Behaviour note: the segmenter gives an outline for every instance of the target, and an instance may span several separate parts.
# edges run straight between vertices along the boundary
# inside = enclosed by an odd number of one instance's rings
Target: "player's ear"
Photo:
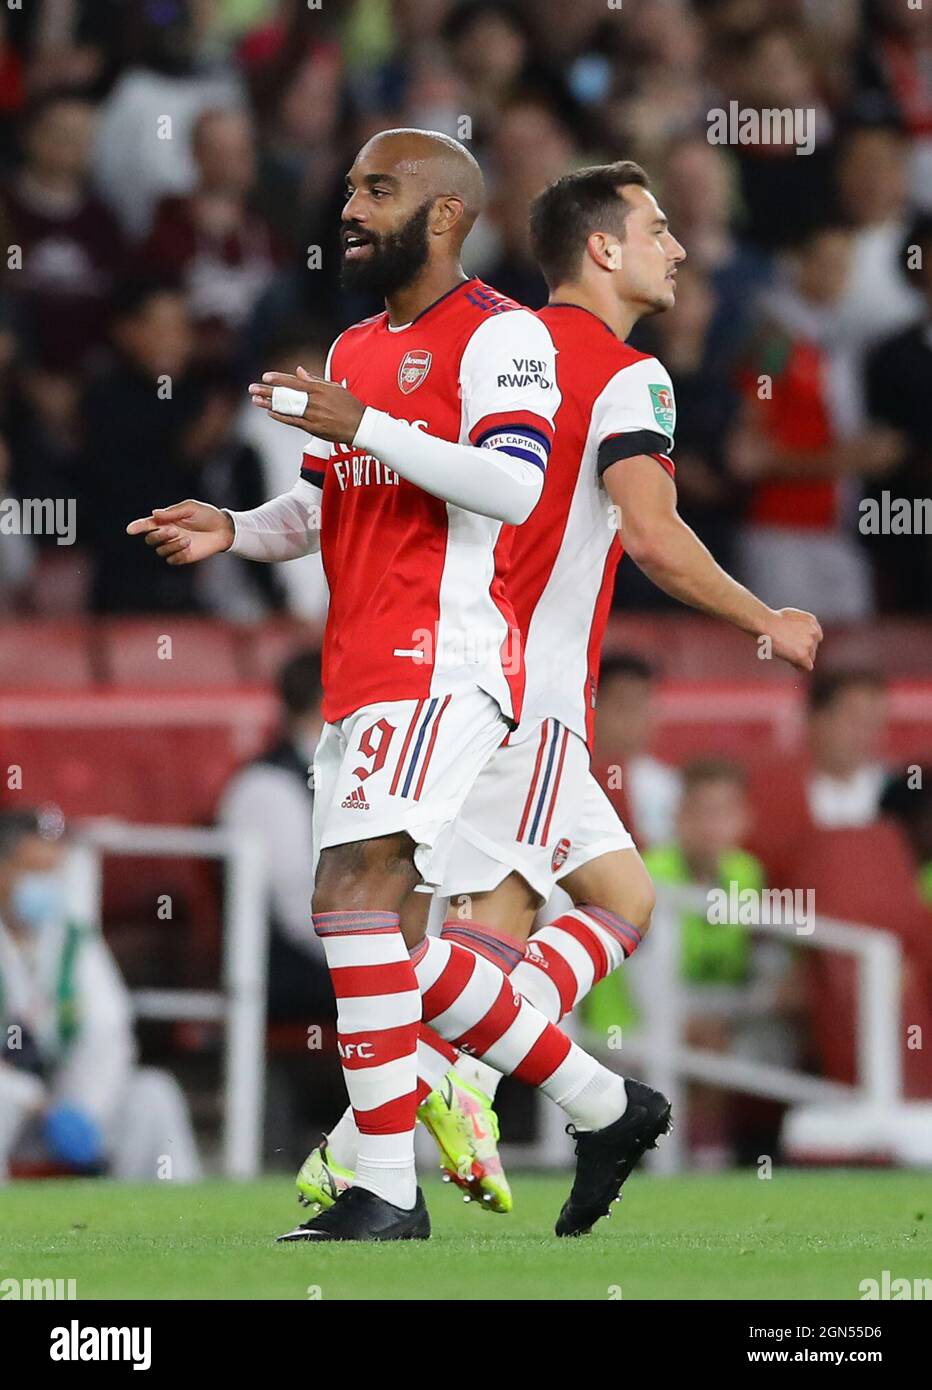
[[[596,232],[590,235],[587,244],[587,250],[592,259],[603,269],[613,271],[621,268],[622,258],[621,249],[617,241],[600,232]]]
[[[441,196],[435,201],[429,221],[430,230],[437,235],[448,233],[461,219],[464,211],[464,201],[456,195],[450,194]]]

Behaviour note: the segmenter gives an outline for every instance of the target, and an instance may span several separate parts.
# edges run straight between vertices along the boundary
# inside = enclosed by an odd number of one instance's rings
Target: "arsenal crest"
[[[429,351],[419,350],[415,350],[407,352],[400,365],[398,375],[398,385],[403,394],[409,394],[422,384],[428,373],[431,365],[432,355]]]
[[[552,857],[552,872],[556,872],[566,863],[572,847],[570,839],[563,838],[557,844],[554,849]]]

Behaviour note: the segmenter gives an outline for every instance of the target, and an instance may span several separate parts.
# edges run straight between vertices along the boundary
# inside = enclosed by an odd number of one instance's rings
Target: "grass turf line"
[[[379,1246],[275,1246],[272,1238],[303,1218],[287,1176],[242,1184],[213,1181],[187,1188],[157,1183],[142,1187],[91,1181],[23,1183],[0,1190],[0,1279],[76,1278],[78,1298],[344,1300],[469,1299],[595,1300],[622,1299],[857,1299],[859,1282],[889,1269],[894,1278],[928,1277],[932,1271],[932,1203],[927,1175],[878,1172],[796,1172],[777,1169],[770,1180],[760,1180],[753,1169],[721,1176],[635,1177],[610,1220],[600,1222],[590,1237],[557,1241],[552,1225],[570,1184],[568,1177],[515,1176],[515,1212],[503,1217],[465,1206],[451,1189],[431,1180],[424,1185],[435,1231],[432,1241]]]

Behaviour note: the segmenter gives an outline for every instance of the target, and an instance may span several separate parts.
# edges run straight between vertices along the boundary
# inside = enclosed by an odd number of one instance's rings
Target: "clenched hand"
[[[772,639],[774,655],[783,659],[800,670],[813,671],[818,647],[823,637],[821,626],[813,614],[793,608],[786,608],[776,612],[767,634]]]
[[[364,404],[339,384],[313,377],[299,366],[295,375],[271,372],[263,374],[262,382],[249,384],[248,389],[254,405],[266,410],[276,421],[296,427],[327,441],[351,444],[365,409]],[[302,416],[285,415],[272,411],[272,392],[274,387],[285,387],[307,394],[308,404]]]

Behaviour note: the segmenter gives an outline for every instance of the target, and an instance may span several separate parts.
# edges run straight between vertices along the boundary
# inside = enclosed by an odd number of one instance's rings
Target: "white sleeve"
[[[598,441],[598,471],[600,477],[611,464],[636,455],[648,455],[654,458],[673,476],[674,466],[668,455],[673,446],[676,418],[675,400],[671,380],[666,370],[656,358],[648,357],[623,368],[611,378],[595,403],[593,410],[593,421]]]
[[[439,439],[385,413],[367,407],[354,438],[354,446],[364,448],[401,475],[433,495],[464,509],[514,525],[526,520],[539,499],[553,432],[553,419],[560,399],[555,380],[555,350],[544,324],[528,311],[518,310],[490,316],[477,328],[463,354],[460,369],[464,430],[470,443],[454,443]]]
[[[554,420],[561,398],[556,382],[556,351],[546,325],[529,310],[520,309],[488,316],[474,332],[461,358],[460,377],[465,430],[470,443],[478,447],[500,449],[530,461],[545,469],[553,437]]]
[[[247,559],[270,563],[298,558],[320,549],[320,530],[322,489],[306,479],[306,470],[302,470],[302,476],[290,491],[268,501],[257,508],[243,512],[227,511],[234,525],[234,537],[230,552]]]
[[[400,475],[432,495],[466,510],[514,525],[520,524],[527,519],[540,497],[543,479],[539,466],[516,458],[495,448],[477,448],[440,439],[386,413],[367,407],[353,441],[354,446],[366,450]]]

